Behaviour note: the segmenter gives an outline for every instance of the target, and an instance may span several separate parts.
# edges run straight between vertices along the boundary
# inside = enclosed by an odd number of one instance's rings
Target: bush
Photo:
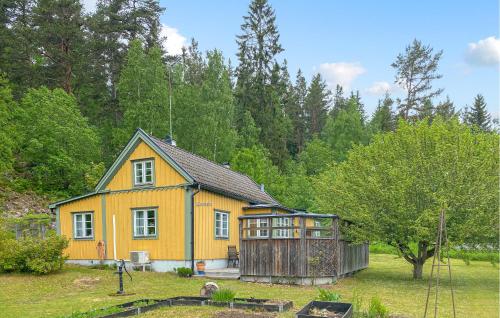
[[[388,313],[389,313],[388,309],[382,304],[381,300],[377,297],[372,297],[374,298],[371,298],[368,310],[368,314],[367,318],[384,318],[388,317]]]
[[[174,269],[179,277],[191,277],[194,273],[192,269],[190,268],[182,267]]]
[[[326,289],[323,289],[319,288],[318,291],[319,291],[318,300],[323,301],[327,301],[336,302],[340,301],[341,297],[340,294],[337,293]]]
[[[54,233],[49,233],[45,239],[30,237],[22,238],[18,240],[6,237],[6,235],[0,235],[0,272],[22,272],[38,274],[47,274],[61,269],[66,258],[63,255],[63,251],[68,245],[68,241],[65,237],[58,236]]]
[[[213,301],[222,302],[231,302],[234,300],[236,293],[230,289],[224,288],[218,290],[212,294],[211,298]]]

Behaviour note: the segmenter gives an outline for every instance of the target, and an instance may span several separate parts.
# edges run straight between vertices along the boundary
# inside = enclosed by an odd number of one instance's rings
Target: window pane
[[[85,236],[90,237],[92,236],[92,228],[88,228],[87,227]]]
[[[81,227],[78,228],[77,226],[76,231],[76,235],[74,236],[78,237],[82,237],[83,236],[83,232]]]
[[[75,214],[75,218],[76,222],[81,222],[82,220],[82,215],[80,214]]]
[[[87,222],[91,222],[92,218],[92,216],[89,212],[88,214],[85,214],[85,219]]]
[[[156,230],[154,226],[152,227],[148,227],[148,235],[154,235],[156,234]]]
[[[147,215],[149,220],[150,219],[154,219],[155,217],[155,211],[153,210],[148,210]]]

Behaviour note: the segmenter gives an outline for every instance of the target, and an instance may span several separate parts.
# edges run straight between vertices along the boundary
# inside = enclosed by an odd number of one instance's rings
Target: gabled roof
[[[207,190],[246,200],[252,203],[257,203],[278,204],[278,202],[267,193],[261,190],[260,186],[257,184],[248,176],[235,171],[175,146],[153,136],[148,136],[153,142],[178,165],[191,176],[194,181]]]
[[[104,191],[106,186],[111,180],[120,167],[127,159],[141,140],[143,141],[154,150],[191,184],[199,184],[201,188],[228,196],[254,203],[278,204],[278,202],[267,193],[261,190],[259,185],[246,175],[237,172],[175,146],[171,145],[160,139],[148,134],[139,128],[116,160],[99,182],[95,190],[97,192]]]

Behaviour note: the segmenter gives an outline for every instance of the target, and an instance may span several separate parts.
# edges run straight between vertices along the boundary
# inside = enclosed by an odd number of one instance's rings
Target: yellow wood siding
[[[150,190],[132,192],[114,193],[107,195],[106,200],[107,229],[108,245],[108,254],[111,259],[113,256],[113,234],[112,221],[113,215],[115,215],[116,225],[116,239],[117,259],[129,259],[130,251],[148,251],[151,260],[180,260],[184,259],[184,205],[185,189],[181,188],[174,189]],[[157,239],[134,239],[132,225],[133,220],[132,213],[132,208],[157,207]]]
[[[101,195],[94,195],[94,196],[78,200],[61,206],[60,209],[60,224],[61,234],[70,240],[69,245],[65,252],[66,252],[70,259],[98,259],[97,248],[97,242],[102,239],[102,226]],[[75,239],[73,237],[73,212],[86,212],[89,211],[93,211],[94,237],[92,240],[87,239],[83,240]]]
[[[205,260],[214,259],[227,259],[227,245],[236,245],[239,251],[239,230],[238,217],[243,214],[243,207],[248,205],[248,202],[241,201],[230,198],[202,190],[195,196],[195,259],[201,259]],[[215,239],[215,210],[225,211],[230,213],[229,218],[229,239]]]
[[[175,185],[184,183],[187,181],[152,149],[142,141],[140,141],[136,148],[129,157],[119,169],[106,187],[109,190],[120,190],[133,188],[133,172],[132,161],[142,159],[154,158],[155,187]]]

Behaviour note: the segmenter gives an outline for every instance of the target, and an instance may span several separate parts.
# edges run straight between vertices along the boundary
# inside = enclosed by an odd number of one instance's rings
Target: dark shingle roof
[[[257,203],[280,204],[265,191],[261,191],[260,186],[247,176],[213,162],[175,146],[169,144],[162,140],[150,135],[151,140],[197,182],[201,187],[214,192],[225,193],[225,194],[247,200],[251,203]]]

